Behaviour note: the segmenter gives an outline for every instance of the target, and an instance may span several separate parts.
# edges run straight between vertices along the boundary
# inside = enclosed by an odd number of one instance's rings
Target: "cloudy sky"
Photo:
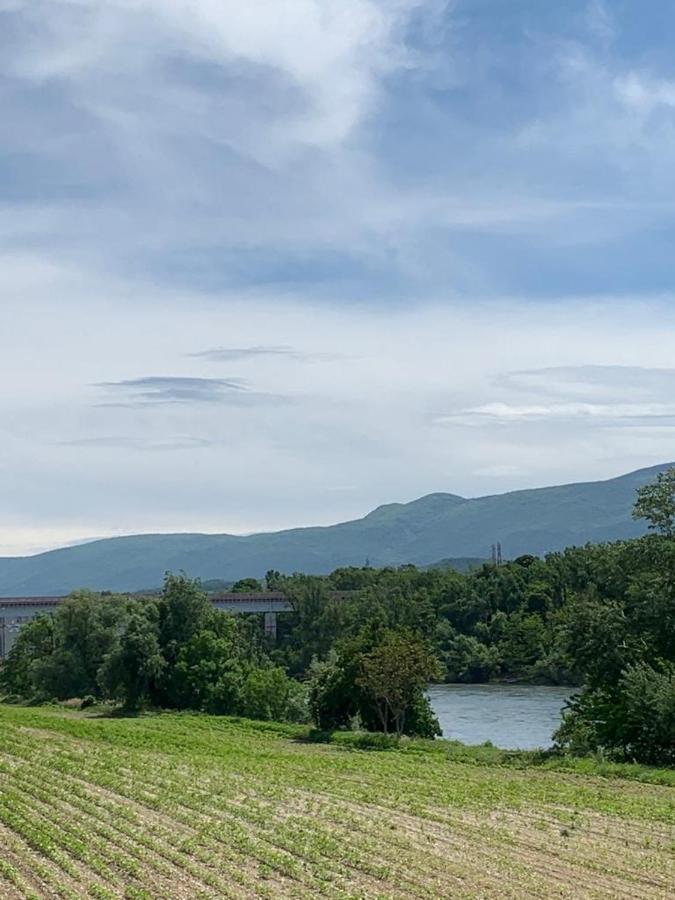
[[[24,554],[90,537],[144,531],[255,531],[359,516],[378,504],[440,490],[470,495],[609,476],[675,458],[675,6],[662,0],[250,0],[0,0],[0,554]]]

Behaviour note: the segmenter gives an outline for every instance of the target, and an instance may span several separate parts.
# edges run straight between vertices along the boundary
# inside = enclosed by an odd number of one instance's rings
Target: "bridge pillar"
[[[272,640],[275,641],[277,637],[277,612],[265,612],[264,617],[264,627],[265,635]]]
[[[25,620],[8,620],[3,617],[0,621],[0,659],[6,659],[9,653],[16,642],[20,629]]]

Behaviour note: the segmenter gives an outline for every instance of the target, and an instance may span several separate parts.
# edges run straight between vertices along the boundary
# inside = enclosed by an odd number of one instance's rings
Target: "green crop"
[[[674,894],[675,778],[670,771],[502,752],[491,748],[467,748],[445,742],[412,741],[383,751],[366,750],[368,743],[343,735],[329,743],[311,743],[304,728],[198,715],[170,714],[132,718],[104,718],[52,708],[1,707],[0,717],[0,898],[44,897],[149,900],[156,898],[391,898],[666,897]]]

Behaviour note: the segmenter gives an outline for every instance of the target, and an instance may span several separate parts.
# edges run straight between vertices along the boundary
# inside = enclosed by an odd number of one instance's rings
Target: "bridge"
[[[22,626],[40,614],[51,613],[68,598],[64,596],[39,596],[37,597],[16,597],[0,598],[0,659],[5,658],[10,651]],[[292,611],[292,605],[282,592],[267,591],[263,592],[233,593],[227,592],[210,596],[209,599],[215,608],[239,614],[246,613],[263,613],[265,632],[273,641],[277,637],[277,613]],[[333,599],[341,599],[351,592],[331,592]]]

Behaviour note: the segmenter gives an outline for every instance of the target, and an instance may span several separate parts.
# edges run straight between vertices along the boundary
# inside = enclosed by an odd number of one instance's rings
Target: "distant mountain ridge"
[[[672,464],[662,464],[608,480],[525,490],[471,499],[438,492],[407,503],[383,504],[360,519],[329,526],[298,528],[272,533],[243,536],[194,534],[151,534],[103,539],[27,557],[0,558],[0,596],[63,594],[79,587],[119,591],[136,590],[160,583],[166,570],[184,570],[193,577],[231,581],[248,576],[261,577],[269,568],[287,572],[325,573],[343,565],[363,565],[366,559],[374,566],[410,563],[426,566],[451,558],[486,558],[493,542],[500,541],[505,559],[525,553],[540,554],[577,544],[629,538],[645,533],[645,524],[631,519],[636,489],[649,482]]]

